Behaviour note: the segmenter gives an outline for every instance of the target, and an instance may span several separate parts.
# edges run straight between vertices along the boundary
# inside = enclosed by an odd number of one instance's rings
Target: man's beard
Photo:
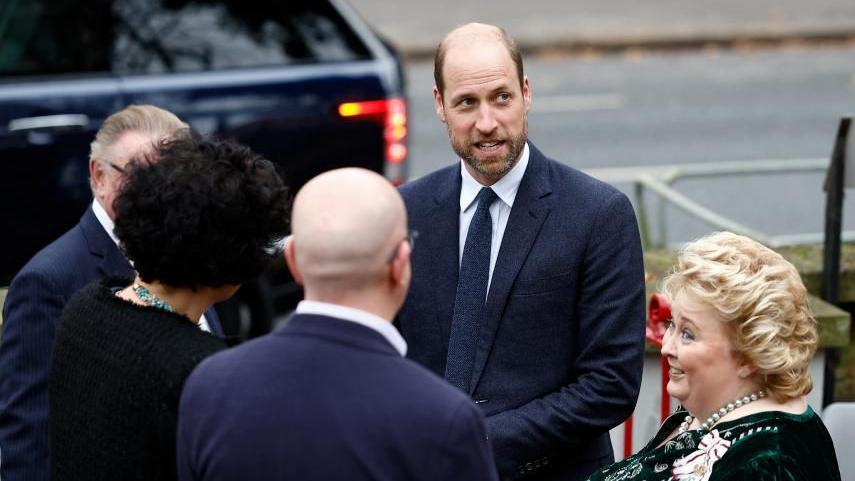
[[[472,168],[487,179],[495,182],[500,179],[515,166],[524,148],[527,137],[527,119],[524,119],[522,132],[517,137],[509,137],[503,140],[508,147],[506,156],[490,162],[485,162],[477,158],[473,152],[474,144],[467,141],[462,144],[455,139],[450,128],[448,129],[452,147],[456,154],[468,164]]]

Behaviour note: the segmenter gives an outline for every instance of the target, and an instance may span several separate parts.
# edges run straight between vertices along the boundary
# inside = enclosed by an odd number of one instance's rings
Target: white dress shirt
[[[115,225],[113,221],[106,212],[102,205],[97,200],[93,200],[92,208],[97,219],[101,225],[116,245],[119,246],[119,241],[114,232]]]
[[[295,313],[302,314],[309,314],[326,316],[356,323],[371,329],[379,333],[399,352],[401,356],[405,356],[407,351],[407,346],[406,342],[391,322],[369,312],[359,309],[324,302],[305,300],[299,302]]]
[[[519,160],[515,166],[498,181],[490,187],[499,198],[493,203],[489,209],[492,221],[492,232],[488,284],[487,289],[488,293],[498,254],[511,210],[522,179],[529,161],[529,148],[526,142]],[[472,177],[461,159],[462,183],[460,197],[459,263],[462,263],[462,258],[469,227],[477,207],[475,200],[479,192],[484,186]]]
[[[106,212],[102,205],[97,200],[93,200],[92,208],[95,215],[100,224],[116,245],[118,248],[119,244],[119,241],[114,232],[115,225],[113,221]],[[200,329],[206,332],[211,332],[210,326],[203,312],[198,325]],[[129,260],[129,261],[133,267],[133,262]]]

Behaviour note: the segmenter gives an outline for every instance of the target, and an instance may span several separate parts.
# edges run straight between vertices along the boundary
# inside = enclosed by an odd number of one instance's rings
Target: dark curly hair
[[[126,256],[134,262],[134,266],[143,282],[156,281],[174,287],[216,287],[229,284],[238,285],[260,274],[274,257],[273,244],[288,233],[290,200],[288,191],[273,164],[244,146],[228,141],[220,141],[192,134],[161,143],[151,158],[136,160],[129,164],[124,182],[114,204],[116,214],[115,231]]]

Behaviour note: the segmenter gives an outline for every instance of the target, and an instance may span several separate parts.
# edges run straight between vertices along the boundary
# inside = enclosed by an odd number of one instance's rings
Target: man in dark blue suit
[[[480,412],[470,399],[421,366],[402,357],[408,347],[391,323],[405,297],[410,279],[411,236],[407,236],[405,206],[394,188],[382,177],[366,170],[350,168],[327,172],[308,182],[296,196],[292,213],[292,236],[286,244],[286,260],[295,279],[305,287],[305,297],[286,324],[267,336],[217,354],[202,362],[187,380],[180,402],[177,454],[180,481],[271,480],[320,481],[429,481],[448,480],[487,481],[497,479]]]
[[[124,166],[133,158],[147,155],[157,142],[187,128],[174,114],[153,106],[130,106],[105,119],[92,144],[89,167],[94,200],[77,225],[35,255],[13,279],[4,304],[2,344],[0,348],[0,479],[7,481],[40,481],[49,479],[48,448],[48,375],[56,326],[63,308],[71,295],[90,282],[103,277],[133,277],[133,269],[119,249],[113,230],[114,213],[112,204],[118,191]],[[216,314],[211,309],[205,315],[208,329],[222,335]]]
[[[626,197],[614,188],[546,157],[527,140],[527,115],[531,102],[531,88],[523,70],[519,49],[502,29],[482,24],[468,24],[453,31],[440,43],[435,63],[435,108],[440,120],[446,123],[453,149],[462,161],[401,187],[412,228],[420,231],[419,248],[413,253],[413,284],[397,321],[410,348],[408,356],[431,369],[470,395],[485,413],[487,430],[502,479],[583,480],[596,468],[614,461],[608,430],[624,421],[634,409],[641,380],[644,333],[644,290],[641,248],[634,212]]]

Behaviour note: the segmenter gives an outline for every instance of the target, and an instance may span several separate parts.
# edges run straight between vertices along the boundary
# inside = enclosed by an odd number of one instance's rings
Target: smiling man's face
[[[520,82],[512,59],[503,43],[498,39],[483,39],[467,42],[463,39],[457,39],[448,46],[443,68],[444,92],[434,89],[435,108],[438,116],[447,126],[452,148],[463,159],[470,174],[483,185],[491,185],[503,177],[518,161],[527,139],[527,113],[531,104],[531,94],[527,77]]]

